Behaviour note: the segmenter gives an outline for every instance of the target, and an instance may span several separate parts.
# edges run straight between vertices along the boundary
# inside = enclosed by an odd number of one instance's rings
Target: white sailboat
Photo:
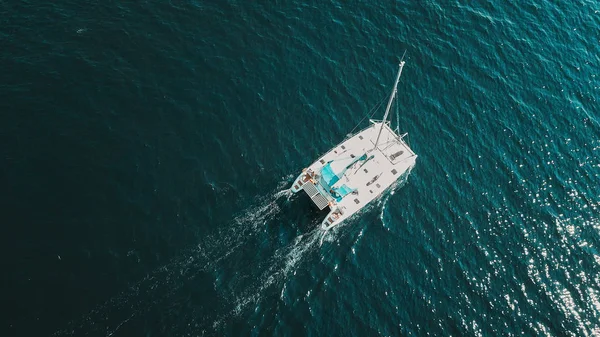
[[[370,126],[354,134],[349,134],[347,138],[322,156],[302,171],[293,184],[291,190],[294,194],[304,190],[318,208],[322,210],[329,206],[330,211],[321,224],[321,228],[326,231],[338,225],[359,211],[382,194],[415,165],[417,156],[411,149],[404,139],[407,134],[400,135],[390,127],[388,116],[397,92],[397,87],[405,62],[401,61],[394,86],[382,121],[370,120]]]

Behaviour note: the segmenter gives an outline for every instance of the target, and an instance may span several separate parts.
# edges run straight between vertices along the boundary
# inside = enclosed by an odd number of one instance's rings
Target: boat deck
[[[292,191],[297,192],[301,189],[305,189],[305,184],[315,185],[320,192],[319,194],[314,194],[313,188],[310,196],[320,209],[330,206],[331,211],[322,223],[322,227],[326,229],[333,227],[357,212],[380,195],[397,181],[408,170],[414,165],[416,156],[407,144],[397,136],[395,132],[385,123],[377,149],[372,151],[381,125],[381,122],[374,122],[370,126],[340,143],[308,167],[293,184]],[[351,187],[354,191],[337,200],[326,189],[330,186],[324,186],[319,180],[319,173],[328,162],[361,156],[366,153],[369,159],[365,161],[358,161],[347,170],[340,179],[338,184],[344,184]],[[327,200],[327,204],[324,204],[323,198]]]

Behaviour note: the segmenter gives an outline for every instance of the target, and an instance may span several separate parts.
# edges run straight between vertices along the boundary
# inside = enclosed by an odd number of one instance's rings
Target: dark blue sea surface
[[[495,336],[600,336],[600,2],[596,1],[282,1],[22,1],[0,1],[0,228],[1,298],[0,336]],[[397,122],[419,157],[406,182],[327,235],[321,247],[318,226],[323,217],[304,194],[291,196],[286,190],[300,171],[341,140],[372,107],[389,95],[399,59],[406,49],[406,63],[399,86]]]

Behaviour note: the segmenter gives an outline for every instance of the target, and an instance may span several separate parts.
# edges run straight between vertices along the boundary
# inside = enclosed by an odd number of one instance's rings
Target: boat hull
[[[321,224],[321,228],[325,230],[331,229],[358,212],[373,201],[377,199],[398,181],[415,165],[417,156],[410,148],[407,143],[392,130],[387,123],[382,126],[382,122],[372,122],[373,124],[356,134],[352,135],[326,153],[302,171],[292,185],[291,191],[297,193],[304,190],[320,210],[330,207],[330,211]],[[345,160],[352,163],[332,186],[327,180],[322,178],[326,173],[322,171],[328,164]],[[347,186],[346,191],[353,191],[343,196],[336,192],[340,186]],[[375,148],[376,138],[381,128],[382,132],[377,148]]]

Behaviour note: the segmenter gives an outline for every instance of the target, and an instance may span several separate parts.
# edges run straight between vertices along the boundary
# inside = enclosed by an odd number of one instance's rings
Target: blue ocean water
[[[108,2],[26,0],[0,3],[0,134],[2,310],[0,336],[196,336],[285,335],[294,336],[501,335],[600,336],[600,105],[600,3],[593,1],[548,2],[424,1],[372,2],[228,1]],[[285,191],[301,169],[341,140],[372,107],[389,93],[399,58],[406,49],[406,64],[398,90],[400,130],[410,133],[411,146],[420,157],[406,182],[329,235],[321,247],[317,225],[323,217],[305,196],[291,196]]]

